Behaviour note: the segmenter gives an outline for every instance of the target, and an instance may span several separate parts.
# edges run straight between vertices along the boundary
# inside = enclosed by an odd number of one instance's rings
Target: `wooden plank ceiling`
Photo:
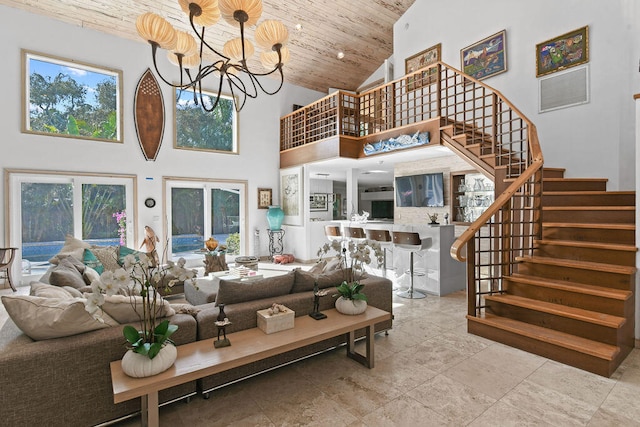
[[[292,60],[285,66],[285,81],[310,89],[326,92],[330,88],[354,90],[393,54],[393,25],[416,0],[263,0],[263,13],[259,23],[266,19],[278,19],[288,27],[290,33],[289,46]],[[177,28],[191,32],[187,17],[181,10],[177,0],[0,0],[1,4],[48,16],[77,25],[145,43],[139,37],[135,29],[135,20],[140,14],[151,11],[161,15]],[[225,41],[238,36],[238,31],[222,20],[207,30],[207,40],[212,46],[221,48]],[[338,50],[345,53],[344,59],[337,59]],[[294,30],[297,23],[302,25],[302,31]],[[253,29],[249,29],[248,36],[253,40]],[[151,54],[148,60],[151,66]],[[255,62],[249,62],[250,68]]]

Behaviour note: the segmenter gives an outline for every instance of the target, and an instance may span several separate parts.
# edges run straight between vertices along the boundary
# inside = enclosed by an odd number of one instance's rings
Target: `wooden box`
[[[293,310],[286,308],[286,311],[271,315],[269,313],[269,309],[266,309],[257,311],[257,324],[260,329],[267,334],[273,333],[292,328],[294,327],[295,312]]]

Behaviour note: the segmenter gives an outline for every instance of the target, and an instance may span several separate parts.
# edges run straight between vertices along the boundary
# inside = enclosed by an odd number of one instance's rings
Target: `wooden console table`
[[[232,346],[215,349],[213,345],[214,339],[203,340],[179,346],[177,360],[169,370],[155,376],[144,378],[131,378],[124,374],[121,367],[121,361],[115,361],[110,363],[114,400],[114,404],[141,397],[142,403],[142,422],[144,426],[158,427],[159,423],[158,391],[191,381],[296,349],[347,333],[347,356],[370,368],[374,368],[374,328],[375,324],[391,319],[391,313],[369,306],[364,314],[354,316],[342,315],[334,309],[324,312],[328,318],[317,321],[308,316],[296,317],[294,328],[268,335],[257,328],[236,332],[228,335]],[[366,351],[364,355],[354,351],[355,331],[366,327]]]

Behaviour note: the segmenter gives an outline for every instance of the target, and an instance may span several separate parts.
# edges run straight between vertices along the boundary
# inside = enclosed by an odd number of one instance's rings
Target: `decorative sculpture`
[[[320,298],[328,294],[329,290],[325,289],[323,290],[319,290],[317,282],[315,282],[313,291],[314,295],[314,300],[313,311],[308,315],[316,320],[320,320],[326,318],[327,316],[319,311]]]
[[[145,237],[140,247],[140,248],[145,247],[145,251],[151,255],[156,264],[159,264],[159,257],[157,253],[156,247],[156,243],[159,242],[159,239],[152,228],[148,226],[145,226]]]
[[[224,304],[219,304],[219,313],[215,324],[218,330],[217,339],[214,343],[214,348],[219,348],[229,346],[231,345],[230,340],[226,336],[226,326],[231,324],[224,311]],[[219,338],[223,334],[223,339]]]

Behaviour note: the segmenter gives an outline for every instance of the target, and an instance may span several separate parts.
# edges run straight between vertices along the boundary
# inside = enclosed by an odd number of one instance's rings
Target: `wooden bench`
[[[144,378],[130,378],[122,372],[121,361],[110,362],[114,399],[114,404],[141,397],[142,425],[155,427],[159,426],[158,392],[164,389],[277,355],[347,333],[347,356],[370,368],[374,367],[374,325],[392,318],[390,313],[370,306],[364,314],[354,316],[342,315],[334,309],[324,312],[328,318],[318,321],[308,316],[296,317],[294,328],[268,335],[256,328],[241,331],[228,335],[232,346],[215,349],[213,343],[214,339],[202,340],[177,347],[178,353],[177,360],[169,370],[155,376]],[[364,355],[354,351],[355,331],[366,327],[366,350]]]

